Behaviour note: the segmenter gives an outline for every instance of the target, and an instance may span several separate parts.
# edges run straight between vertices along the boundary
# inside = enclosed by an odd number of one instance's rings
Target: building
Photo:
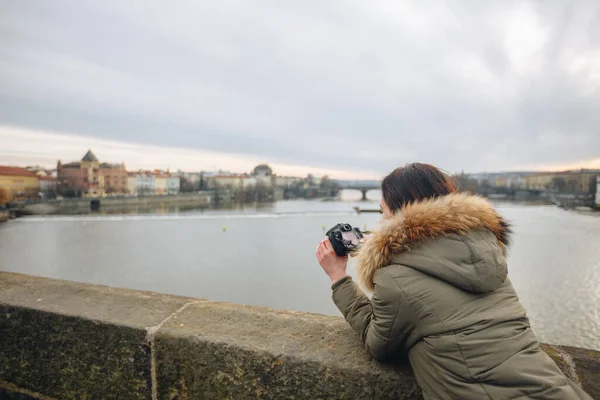
[[[573,170],[560,173],[559,178],[562,178],[566,184],[566,191],[571,193],[594,194],[596,193],[596,185],[597,177],[600,176],[600,170],[596,169],[581,169],[579,170]]]
[[[167,193],[170,195],[175,195],[179,193],[180,189],[180,177],[174,174],[169,174],[168,179],[167,177],[166,185]]]
[[[104,179],[104,189],[106,194],[121,194],[127,192],[128,184],[128,176],[127,172],[123,163],[119,164],[115,164],[101,163],[100,166],[100,172]]]
[[[272,169],[268,165],[264,164],[259,164],[261,165],[256,166],[252,172],[251,176],[255,178],[255,185],[270,188],[275,185],[276,177],[273,173]]]
[[[15,200],[22,200],[28,198],[33,198],[37,196],[40,188],[39,178],[36,174],[23,168],[18,167],[0,166],[0,188],[2,192],[0,196],[0,202],[3,203],[11,202]]]
[[[154,175],[155,181],[155,194],[159,195],[163,195],[167,193],[167,183],[168,175],[164,173],[161,171],[156,170],[150,174]]]
[[[100,173],[98,160],[90,150],[85,155],[79,162],[74,162],[63,164],[59,160],[57,166],[57,177],[59,185],[64,185],[72,190],[77,194],[84,196],[99,196],[104,194],[104,180]]]
[[[46,195],[55,194],[57,190],[57,179],[54,177],[47,175],[45,176],[38,177],[39,181],[40,188],[40,192],[44,193]]]
[[[544,172],[542,173],[535,173],[526,177],[526,188],[530,190],[539,190],[544,191],[549,190],[552,184],[552,181],[556,173]]]
[[[211,177],[207,180],[209,189],[222,188],[230,189],[234,190],[238,189],[242,189],[244,184],[244,175],[218,175]]]
[[[302,178],[297,177],[281,176],[276,176],[275,179],[275,186],[281,188],[288,188],[301,181],[302,181]]]
[[[177,175],[163,172],[158,170],[152,171],[141,171],[128,173],[127,182],[127,192],[134,195],[155,195],[178,194],[180,190],[180,177]]]
[[[565,193],[594,194],[596,191],[596,181],[598,176],[600,176],[600,170],[582,169],[580,170],[575,170],[556,172],[546,172],[529,175],[526,179],[526,183],[527,189],[534,190],[555,191]]]
[[[525,189],[526,187],[526,179],[529,174],[515,174],[513,175],[509,175],[506,182],[507,188],[514,189]]]
[[[266,164],[260,164],[254,168],[252,175],[254,176],[261,177],[269,177],[273,175],[273,172],[271,168]]]
[[[482,173],[470,173],[466,175],[469,181],[473,181],[479,186],[484,187],[495,188],[512,189],[510,190],[526,189],[526,177],[532,174],[531,172],[521,171],[516,171],[514,172],[504,172]]]
[[[128,173],[127,184],[127,193],[131,195],[137,195],[138,191],[137,190],[137,174],[135,173],[130,172]]]
[[[152,173],[145,171],[139,171],[136,175],[136,186],[138,195],[152,195],[156,194],[155,177]]]
[[[65,185],[83,197],[93,197],[104,196],[108,193],[109,194],[125,193],[127,189],[127,173],[124,164],[116,164],[100,163],[90,149],[79,162],[74,162],[63,164],[59,160],[57,166],[57,178],[59,186]]]
[[[260,182],[261,177],[243,175],[245,176],[242,176],[242,187],[245,188],[252,188],[257,186]]]
[[[52,170],[48,170],[40,166],[29,166],[25,168],[25,169],[36,174],[39,177],[51,176],[55,176]]]

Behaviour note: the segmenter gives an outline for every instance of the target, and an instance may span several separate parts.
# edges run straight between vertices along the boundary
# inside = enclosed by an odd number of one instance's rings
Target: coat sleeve
[[[383,360],[388,356],[401,350],[408,351],[408,339],[414,331],[416,326],[415,314],[400,288],[392,277],[385,270],[378,270],[375,275],[373,295],[371,301],[348,276],[332,285],[334,302],[351,326],[358,334],[371,356],[378,360]]]

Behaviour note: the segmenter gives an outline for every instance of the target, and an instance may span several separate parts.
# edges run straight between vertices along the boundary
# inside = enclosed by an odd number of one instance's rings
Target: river
[[[148,290],[215,300],[334,315],[340,315],[330,299],[330,282],[317,263],[314,254],[317,243],[323,238],[324,228],[339,222],[348,222],[363,229],[375,227],[380,214],[357,214],[352,211],[353,205],[376,209],[377,201],[362,203],[350,200],[332,202],[296,200],[279,202],[267,206],[246,208],[242,211],[199,211],[162,215],[106,215],[27,217],[0,225],[0,270],[121,287]],[[540,338],[545,342],[600,349],[600,218],[566,211],[550,206],[534,206],[498,204],[499,211],[514,224],[514,243],[509,254],[509,274]],[[348,271],[355,271],[352,261]]]

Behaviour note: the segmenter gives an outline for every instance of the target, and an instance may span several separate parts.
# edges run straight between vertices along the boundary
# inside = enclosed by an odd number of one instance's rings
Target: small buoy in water
[[[326,226],[324,223],[322,226],[323,231],[326,231]]]
[[[223,226],[222,231],[225,232],[226,232],[227,229],[226,226]]]
[[[363,229],[363,231],[366,231],[367,230],[367,226],[368,225],[364,224]]]

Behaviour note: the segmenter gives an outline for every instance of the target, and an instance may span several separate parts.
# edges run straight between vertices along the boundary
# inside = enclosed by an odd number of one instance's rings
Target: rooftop
[[[583,173],[600,174],[600,169],[574,169],[574,170],[552,171],[547,171],[537,172],[530,175],[531,176],[535,177],[536,176],[549,176],[565,174],[576,174]]]
[[[88,151],[84,156],[81,161],[94,162],[98,162],[98,160],[91,150],[88,150]]]
[[[18,167],[4,166],[0,166],[0,175],[11,176],[19,176],[36,177],[38,176],[34,173],[25,169],[25,168]]]

